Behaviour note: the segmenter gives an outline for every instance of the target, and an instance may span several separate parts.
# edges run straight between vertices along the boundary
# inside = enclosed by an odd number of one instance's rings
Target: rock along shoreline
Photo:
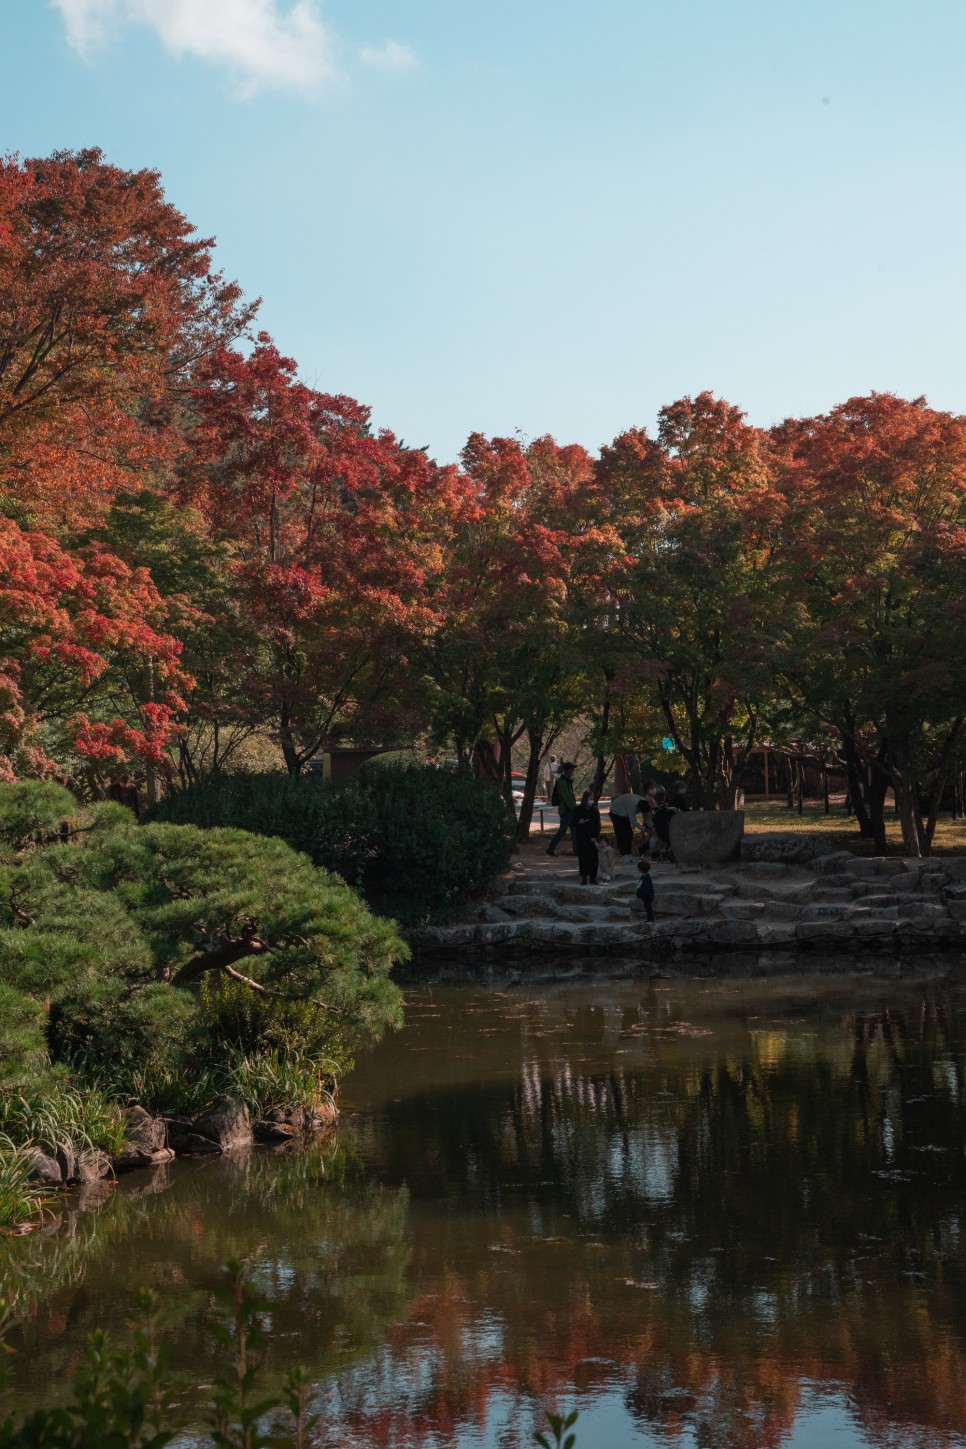
[[[441,956],[528,958],[551,953],[564,957],[620,957],[643,963],[675,956],[754,950],[788,953],[846,951],[854,956],[966,950],[966,857],[907,859],[890,857],[862,858],[832,848],[828,837],[787,832],[740,838],[738,859],[704,865],[654,864],[656,922],[650,924],[636,910],[637,866],[617,863],[612,878],[595,886],[582,886],[568,858],[550,860],[543,854],[518,863],[493,886],[470,919],[424,931],[414,943],[416,964]]]
[[[244,1103],[232,1098],[221,1098],[197,1116],[153,1115],[139,1105],[124,1108],[125,1150],[113,1157],[98,1149],[75,1151],[68,1143],[35,1145],[24,1151],[30,1162],[30,1181],[51,1188],[83,1188],[138,1169],[158,1167],[178,1157],[218,1156],[248,1150],[257,1145],[279,1147],[289,1144],[297,1146],[331,1127],[339,1114],[334,1104],[329,1112],[301,1107],[272,1109],[262,1117],[253,1119]]]

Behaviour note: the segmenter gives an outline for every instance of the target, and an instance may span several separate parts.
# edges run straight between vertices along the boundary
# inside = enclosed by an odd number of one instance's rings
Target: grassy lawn
[[[860,838],[854,818],[845,815],[841,805],[832,805],[830,815],[826,816],[821,802],[805,802],[803,815],[776,801],[762,802],[753,801],[745,805],[745,828],[747,832],[782,831],[820,832],[830,835],[835,849],[846,849],[858,855],[872,855],[872,842]],[[966,855],[966,820],[953,821],[949,814],[944,813],[937,824],[932,853],[939,855]],[[887,846],[888,854],[903,855],[899,819],[889,807],[886,814]]]
[[[859,836],[854,817],[845,816],[841,803],[831,805],[831,814],[826,817],[822,802],[805,802],[803,814],[799,816],[796,808],[789,810],[785,804],[774,801],[752,801],[745,805],[745,828],[748,833],[771,831],[819,832],[830,836],[833,849],[848,850],[857,855],[868,856],[872,854],[872,842]],[[966,855],[966,820],[953,821],[948,813],[943,813],[937,825],[933,848],[934,855]],[[899,820],[889,806],[886,814],[887,854],[899,856],[903,854]],[[548,827],[540,839],[538,807],[535,811],[530,847],[534,851],[543,848],[556,826]],[[569,850],[569,842],[560,848]]]

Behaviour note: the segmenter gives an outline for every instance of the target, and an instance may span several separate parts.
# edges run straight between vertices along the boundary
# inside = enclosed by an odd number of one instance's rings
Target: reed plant
[[[12,1229],[40,1214],[42,1203],[42,1193],[29,1181],[30,1163],[24,1151],[4,1132],[0,1137],[0,1229]]]
[[[116,1156],[124,1146],[124,1123],[119,1108],[96,1086],[80,1088],[55,1080],[50,1081],[41,1089],[0,1094],[0,1131],[20,1147],[35,1146],[51,1148],[67,1143],[74,1151],[99,1150]]]
[[[242,1055],[223,1069],[224,1095],[237,1096],[246,1102],[256,1115],[262,1116],[273,1108],[302,1106],[329,1115],[334,1111],[333,1073],[330,1064],[296,1052],[277,1049],[266,1053]]]

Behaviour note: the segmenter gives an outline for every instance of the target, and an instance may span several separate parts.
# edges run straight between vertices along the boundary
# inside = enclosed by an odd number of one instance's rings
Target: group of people
[[[609,814],[619,853],[625,863],[632,863],[636,828],[640,827],[643,840],[638,852],[641,858],[643,900],[650,920],[652,916],[653,885],[647,880],[647,856],[662,860],[673,860],[670,842],[670,822],[677,810],[688,808],[686,800],[676,797],[672,803],[664,787],[648,780],[641,795],[629,790],[611,798]],[[563,761],[549,797],[559,811],[559,825],[547,848],[546,854],[553,856],[565,834],[570,833],[582,884],[597,884],[599,866],[598,842],[601,836],[602,826],[600,811],[593,790],[584,790],[578,802],[573,783],[574,764]]]
[[[619,851],[625,863],[633,860],[634,833],[640,816],[642,829],[652,854],[661,859],[673,858],[670,843],[670,823],[675,813],[690,808],[682,791],[670,796],[664,786],[648,781],[644,787],[644,793],[626,792],[612,798],[609,813]]]

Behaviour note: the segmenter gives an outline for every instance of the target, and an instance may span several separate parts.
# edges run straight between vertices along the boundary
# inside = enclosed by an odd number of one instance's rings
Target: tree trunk
[[[296,777],[300,774],[302,763],[301,757],[293,738],[291,712],[287,706],[283,705],[280,714],[279,741],[288,774]]]
[[[907,857],[918,858],[921,854],[921,836],[917,782],[915,778],[912,753],[908,736],[904,734],[897,734],[892,737],[888,754],[888,771],[895,796],[896,810],[899,817],[904,853]]]
[[[155,765],[149,761],[146,766],[146,792],[149,805],[157,804],[161,797],[160,783]],[[145,691],[148,702],[153,702],[155,693],[155,681],[153,660],[149,659],[145,667]]]
[[[842,743],[850,802],[862,837],[867,838],[873,837],[874,831],[862,778],[863,772],[855,745],[854,737],[850,730],[840,728],[839,732]]]
[[[605,785],[609,777],[613,760],[598,754],[593,785],[593,791],[595,799],[599,800],[604,791]]]
[[[883,769],[875,767],[869,771],[867,788],[868,792],[868,809],[872,842],[875,855],[886,855],[886,837],[884,811],[885,797],[888,781]]]
[[[607,777],[608,770],[605,754],[601,751],[597,755],[596,766],[593,785],[595,799],[599,799],[603,791],[604,783]],[[604,697],[601,709],[601,718],[600,739],[602,744],[608,733],[611,702],[609,694]]]
[[[542,732],[527,728],[527,736],[529,749],[523,798],[520,808],[517,824],[517,839],[520,844],[528,841],[539,780],[540,764],[543,751],[543,737]]]
[[[931,787],[928,812],[925,822],[920,821],[920,842],[923,856],[930,855],[941,804],[949,778],[952,759],[960,734],[964,718],[959,717],[954,722],[944,742],[937,768],[936,776]]]
[[[893,787],[895,791],[903,843],[904,854],[908,857],[918,858],[922,855],[917,818],[916,787],[906,769],[902,769],[894,780]]]
[[[501,793],[509,809],[513,812],[514,808],[512,789],[512,730],[505,727],[496,726],[499,749],[499,776]]]
[[[757,735],[757,718],[749,712],[750,724],[747,736],[733,758],[733,747],[731,741],[726,742],[726,748],[729,752],[728,756],[731,766],[723,807],[730,810],[737,808],[737,799],[742,787],[742,781],[749,757],[755,746]]]

